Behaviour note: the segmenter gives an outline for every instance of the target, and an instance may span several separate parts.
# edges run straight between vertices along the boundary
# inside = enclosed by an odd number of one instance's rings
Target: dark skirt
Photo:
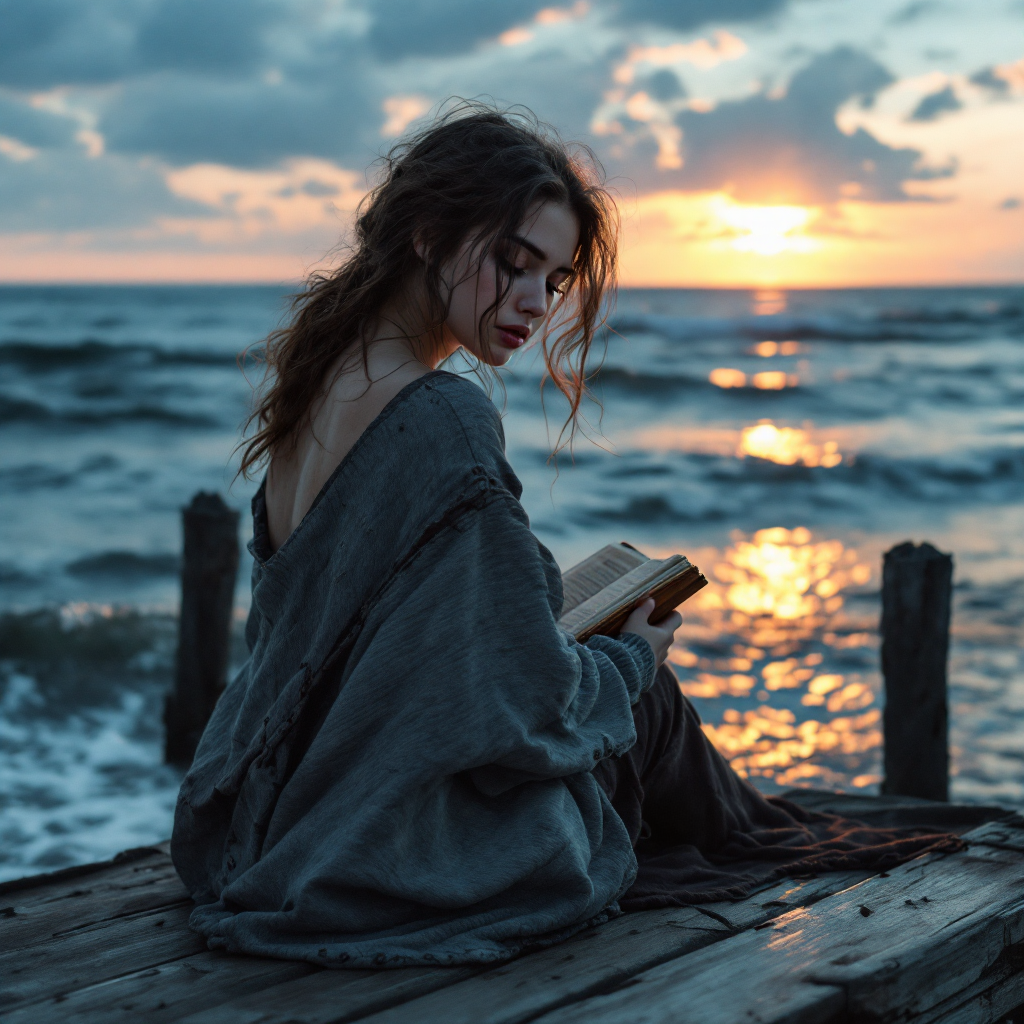
[[[765,797],[734,772],[703,733],[697,712],[681,692],[673,670],[663,665],[652,687],[633,708],[638,742],[624,755],[599,762],[593,772],[629,831],[638,861],[638,877],[619,903],[626,911],[742,898],[759,885],[784,876],[799,877],[837,870],[884,870],[925,852],[955,852],[964,844],[952,833],[933,828],[881,828],[834,815],[812,811],[780,797]]]

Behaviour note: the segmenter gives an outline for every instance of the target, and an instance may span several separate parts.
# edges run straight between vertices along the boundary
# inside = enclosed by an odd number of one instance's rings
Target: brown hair
[[[589,149],[580,145],[570,150],[553,131],[524,109],[502,110],[480,102],[461,101],[438,116],[432,124],[394,146],[384,158],[380,181],[359,204],[351,253],[336,270],[312,274],[303,292],[293,298],[291,324],[270,334],[266,346],[266,377],[249,422],[259,429],[242,444],[241,474],[246,475],[295,435],[313,402],[323,391],[327,374],[341,353],[359,341],[365,352],[386,303],[400,293],[415,272],[424,273],[432,331],[441,328],[449,312],[442,293],[441,270],[469,238],[483,251],[505,248],[537,202],[566,203],[579,221],[580,233],[571,276],[561,289],[563,296],[541,339],[547,375],[569,401],[570,439],[586,386],[586,359],[602,318],[603,296],[614,285],[618,221],[614,202],[601,181],[601,168]],[[507,296],[512,288],[511,273],[499,269],[499,296],[481,317],[481,323]],[[413,241],[420,242],[426,258],[418,257]]]

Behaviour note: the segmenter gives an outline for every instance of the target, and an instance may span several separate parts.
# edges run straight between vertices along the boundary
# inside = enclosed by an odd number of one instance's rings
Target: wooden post
[[[182,511],[184,542],[182,569],[182,590],[175,686],[165,703],[165,757],[167,762],[185,767],[191,764],[199,739],[225,683],[229,659],[235,584],[239,559],[238,534],[239,513],[229,508],[217,494],[198,492]]]
[[[883,794],[911,796],[942,801],[948,800],[948,755],[947,664],[953,559],[927,543],[916,546],[908,541],[893,548],[884,555],[882,594],[881,659],[885,685]]]

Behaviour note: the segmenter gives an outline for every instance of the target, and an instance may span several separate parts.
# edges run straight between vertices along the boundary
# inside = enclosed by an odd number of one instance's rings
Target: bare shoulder
[[[266,497],[269,530],[272,547],[276,550],[299,524],[323,487],[361,436],[387,406],[404,388],[429,372],[429,368],[415,362],[408,362],[378,375],[361,372],[336,373],[325,392],[311,407],[308,416],[288,448],[274,454],[268,471]]]

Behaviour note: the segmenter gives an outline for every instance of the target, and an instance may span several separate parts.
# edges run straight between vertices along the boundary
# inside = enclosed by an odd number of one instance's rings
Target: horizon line
[[[631,283],[618,285],[618,290],[676,291],[681,290],[709,291],[827,291],[884,290],[996,288],[1024,287],[1024,278],[1019,279],[979,281],[831,284],[744,283],[728,284],[653,284]],[[0,280],[0,288],[95,287],[151,288],[156,287],[229,287],[233,288],[254,287],[301,289],[306,285],[304,279],[284,280],[151,279],[150,280],[130,279],[50,279]]]

